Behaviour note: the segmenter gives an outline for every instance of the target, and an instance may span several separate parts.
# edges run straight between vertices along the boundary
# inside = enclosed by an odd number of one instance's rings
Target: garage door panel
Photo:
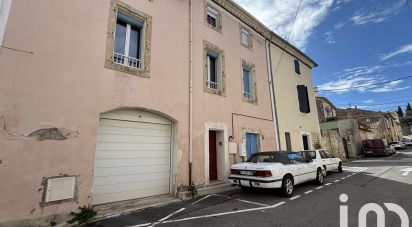
[[[141,143],[97,143],[96,148],[97,152],[102,151],[133,151],[131,150],[140,151],[146,151],[165,150],[169,150],[170,152],[170,143],[155,144]]]
[[[94,184],[94,186],[98,186],[105,185],[113,184],[130,183],[140,181],[156,180],[160,180],[169,181],[170,175],[169,171],[162,171],[164,172],[147,173],[135,174],[123,175],[109,176],[95,177]]]
[[[101,150],[96,153],[96,159],[117,159],[115,158],[122,159],[126,159],[131,158],[129,159],[144,158],[169,158],[170,160],[170,150],[153,150],[149,152],[144,152],[135,150],[117,151],[110,150],[106,151]]]
[[[157,115],[140,111],[126,110],[128,111],[114,111],[115,113],[102,114],[104,118],[100,119],[97,136],[94,179],[93,186],[93,203],[98,204],[170,193],[171,145],[171,141],[172,129],[170,121]]]
[[[145,158],[125,159],[121,159],[117,158],[119,159],[97,159],[96,162],[96,168],[100,168],[105,167],[107,168],[118,167],[147,166],[163,165],[167,165],[170,164],[170,158]]]
[[[103,134],[124,135],[131,135],[152,136],[169,136],[169,138],[171,134],[171,130],[163,129],[155,129],[135,128],[114,127],[112,126],[100,126],[98,132],[98,134]]]
[[[151,135],[144,136],[124,135],[114,135],[98,134],[97,138],[97,142],[110,143],[108,142],[119,143],[138,143],[159,144],[170,144],[170,135],[168,136],[149,136]]]
[[[147,123],[137,122],[127,121],[123,121],[108,119],[101,119],[99,123],[100,126],[107,126],[124,128],[137,129],[143,129],[162,130],[169,130],[171,129],[171,125],[169,124],[157,124]]]
[[[119,193],[115,193],[96,195],[94,196],[93,201],[96,204],[100,204],[113,202],[125,200],[129,200],[134,198],[147,197],[156,195],[169,194],[169,188],[168,186],[166,187],[156,187],[148,189],[138,190],[128,191]]]
[[[170,171],[170,164],[166,165],[146,166],[133,166],[127,167],[107,168],[95,168],[95,176],[105,176],[124,175],[130,175],[144,173],[152,173],[157,172]]]
[[[111,184],[107,185],[98,185],[94,187],[93,193],[96,195],[108,193],[117,193],[136,190],[145,190],[150,189],[156,187],[168,187],[169,185],[169,180],[167,179],[164,179],[160,180],[154,180],[140,181],[128,183]]]

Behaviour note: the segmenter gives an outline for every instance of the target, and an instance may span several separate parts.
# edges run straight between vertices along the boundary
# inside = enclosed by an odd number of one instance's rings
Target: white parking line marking
[[[255,202],[245,200],[239,199],[235,199],[238,201],[248,203],[257,205],[262,206],[268,207],[270,205]]]
[[[187,208],[182,208],[162,218],[155,222],[150,225],[152,227],[158,224],[164,223],[163,222],[171,217],[176,214],[186,209]]]
[[[339,182],[341,180],[336,180],[333,182]]]
[[[328,186],[332,184],[333,183],[327,183],[324,185]]]
[[[213,195],[208,195],[190,204],[192,205],[200,202],[206,199],[211,196]]]
[[[290,200],[294,200],[302,196],[298,195],[297,196],[291,197]]]
[[[346,179],[346,177],[341,177],[343,178],[339,178],[342,180]]]
[[[324,186],[320,186],[315,189],[322,189],[323,187]]]
[[[141,227],[148,226],[152,223],[144,223],[146,224],[141,224],[130,226],[125,226],[128,227]]]
[[[304,192],[304,194],[308,194],[312,192],[313,192],[313,190],[309,190],[309,191]]]
[[[275,208],[281,205],[287,203],[282,201],[283,202],[280,202],[271,206],[266,207],[262,207],[247,209],[234,211],[218,213],[214,214],[197,216],[179,219],[173,220],[164,221],[163,223],[168,223],[179,222],[197,219],[205,218],[214,217],[232,214],[248,212],[253,211],[263,210],[268,209]]]
[[[238,199],[233,197],[217,194],[210,194],[212,195],[222,197],[236,200],[242,202],[253,204],[261,206],[265,206],[267,207],[270,205],[255,202],[241,199]]]

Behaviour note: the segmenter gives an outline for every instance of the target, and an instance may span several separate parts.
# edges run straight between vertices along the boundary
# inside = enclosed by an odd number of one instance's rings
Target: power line
[[[405,79],[412,78],[412,76],[407,76],[405,77],[399,78],[394,80],[390,80],[382,82],[372,84],[362,85],[354,86],[347,88],[328,89],[318,89],[318,91],[332,91],[347,90],[353,88],[354,88],[370,87],[371,86],[385,84],[397,81],[400,81]]]
[[[287,45],[287,44],[289,41],[290,36],[293,30],[297,16],[301,6],[302,0],[300,0],[299,3],[299,4],[294,16],[291,28],[289,32],[284,46],[279,60],[277,65],[273,74],[275,76],[277,72],[284,55]]]

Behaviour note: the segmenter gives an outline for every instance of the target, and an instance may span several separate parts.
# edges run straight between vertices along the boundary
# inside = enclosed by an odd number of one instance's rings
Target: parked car
[[[386,141],[387,140],[381,139],[369,139],[367,140],[363,140],[362,142],[363,150],[363,154],[366,156],[372,156],[381,155],[390,156],[393,152],[394,154],[394,149],[390,147]]]
[[[328,152],[324,149],[319,149],[315,150],[306,150],[298,152],[300,154],[307,159],[313,160],[313,161],[318,163],[319,164],[323,167],[324,175],[325,176],[326,176],[328,171],[338,171],[339,173],[343,172],[342,166],[342,162],[340,158],[336,158],[334,157]]]
[[[321,165],[305,158],[298,153],[294,152],[278,151],[273,151],[269,152],[262,152],[253,154],[246,162],[232,165],[229,179],[232,184],[240,186],[243,188],[280,188],[286,197],[290,197],[293,193],[295,185],[309,181],[313,181],[320,185],[323,184],[324,178]]]
[[[402,142],[407,146],[412,146],[412,139],[406,138],[404,138]]]
[[[397,141],[391,141],[390,140],[389,145],[396,150],[403,150],[407,148],[405,144],[403,142]]]

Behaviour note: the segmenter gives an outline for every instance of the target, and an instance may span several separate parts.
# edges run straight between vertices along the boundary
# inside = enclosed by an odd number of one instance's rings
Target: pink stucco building
[[[2,20],[0,58],[0,196],[0,223],[15,224],[23,220],[31,220],[66,214],[84,205],[96,205],[166,194],[175,196],[191,187],[201,188],[226,182],[232,163],[241,161],[254,152],[278,149],[277,127],[269,55],[269,48],[286,48],[286,54],[305,62],[312,62],[305,55],[285,42],[233,2],[220,0],[167,1],[147,0],[62,1],[42,0],[30,1],[8,0],[1,6]]]

